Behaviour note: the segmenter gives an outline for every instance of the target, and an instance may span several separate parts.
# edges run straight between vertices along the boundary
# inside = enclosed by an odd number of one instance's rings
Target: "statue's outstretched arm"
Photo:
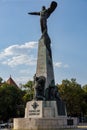
[[[27,14],[34,15],[40,15],[40,12],[30,12]]]

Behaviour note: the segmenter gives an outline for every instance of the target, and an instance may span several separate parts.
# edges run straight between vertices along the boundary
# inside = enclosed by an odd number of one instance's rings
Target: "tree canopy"
[[[18,117],[19,115],[18,106],[23,104],[23,102],[22,98],[23,94],[21,90],[20,89],[13,86],[7,85],[9,84],[3,83],[5,84],[1,85],[0,90],[0,120],[8,120],[9,118]],[[20,113],[20,117],[21,115],[23,113]]]
[[[25,102],[29,101],[33,99],[34,91],[34,87],[33,89],[34,82],[32,81],[28,81],[27,83],[23,85],[25,89],[26,92],[23,98],[24,99],[24,103]]]
[[[86,114],[87,110],[87,104],[86,106],[87,102],[85,100],[86,97],[84,96],[87,96],[87,94],[85,94],[84,90],[81,86],[81,85],[76,82],[76,79],[71,79],[71,81],[66,79],[67,80],[63,80],[62,83],[62,84],[56,86],[58,86],[58,90],[62,99],[65,101],[67,109],[68,116],[81,116],[81,114]]]

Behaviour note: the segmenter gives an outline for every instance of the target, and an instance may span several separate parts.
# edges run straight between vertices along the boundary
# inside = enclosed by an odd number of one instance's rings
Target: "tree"
[[[84,97],[83,99],[84,93],[84,92],[81,87],[81,85],[76,82],[76,79],[71,79],[71,81],[70,81],[66,79],[67,80],[63,80],[61,85],[58,85],[58,89],[62,99],[66,102],[67,112],[69,116],[80,116],[83,110],[84,102]]]
[[[23,114],[23,110],[22,112],[21,110],[19,114],[18,106],[23,104],[23,100],[22,99],[23,95],[22,91],[18,88],[13,86],[11,86],[5,83],[0,87],[0,120],[8,120],[10,118],[18,117],[19,116],[23,116],[24,112]]]
[[[3,80],[1,76],[0,79],[0,84],[1,84]]]
[[[23,98],[26,104],[27,101],[29,101],[33,99],[34,91],[34,87],[33,89],[34,82],[32,81],[28,81],[27,83],[23,85],[25,89],[26,92]]]
[[[87,84],[82,87],[85,93],[87,93]]]
[[[84,92],[84,105],[85,103],[83,110],[85,111],[83,112],[87,117],[87,84],[82,87],[82,88]]]

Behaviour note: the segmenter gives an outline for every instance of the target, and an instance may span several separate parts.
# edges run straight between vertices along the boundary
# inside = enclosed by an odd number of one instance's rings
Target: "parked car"
[[[0,123],[0,128],[8,128],[8,123],[2,123],[1,125]]]
[[[0,128],[13,128],[13,123],[2,123],[1,125],[0,123]]]

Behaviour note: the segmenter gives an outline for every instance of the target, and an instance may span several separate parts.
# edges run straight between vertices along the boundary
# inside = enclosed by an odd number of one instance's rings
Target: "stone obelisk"
[[[51,41],[47,33],[46,33],[40,38],[38,46],[38,55],[37,64],[36,75],[37,77],[44,76],[46,78],[45,85],[45,89],[49,87],[50,84],[55,85],[54,73],[53,68],[52,55],[51,48],[51,44],[50,46],[51,42]]]

